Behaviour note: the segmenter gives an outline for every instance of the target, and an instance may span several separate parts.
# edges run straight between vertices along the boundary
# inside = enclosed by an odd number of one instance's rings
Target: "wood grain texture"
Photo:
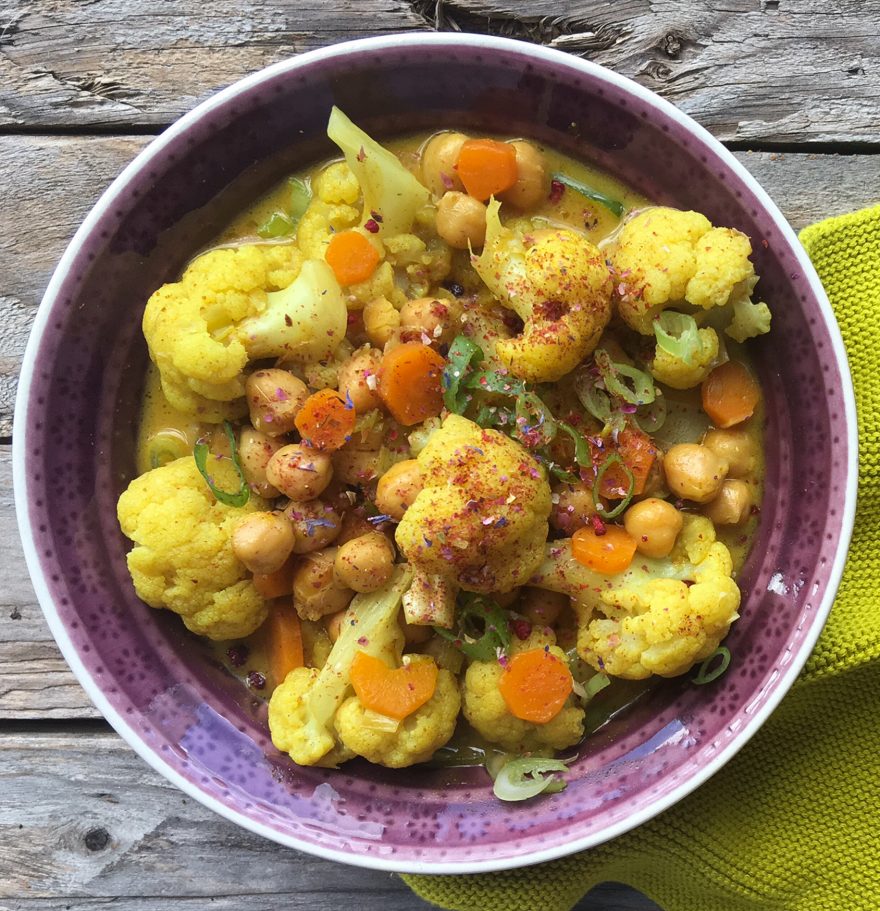
[[[116,735],[93,723],[67,731],[24,729],[0,737],[0,907],[25,911],[66,907],[86,910],[112,903],[115,911],[154,911],[163,902],[182,909],[206,908],[263,911],[269,906],[316,911],[334,911],[356,896],[359,908],[389,911],[417,911],[431,907],[413,896],[397,876],[327,862],[287,849],[238,828],[181,793],[141,761]],[[577,906],[578,911],[654,911],[656,906],[627,888],[605,885]]]
[[[604,64],[669,98],[724,140],[754,144],[830,142],[846,137],[847,143],[877,146],[880,123],[880,0],[826,0],[819,5],[797,0],[620,0],[610,3],[579,0],[351,0],[337,3],[332,15],[320,0],[249,0],[236,4],[234,17],[223,0],[203,0],[196,8],[186,0],[98,0],[94,2],[11,0],[0,13],[0,126],[12,129],[154,126],[168,123],[219,88],[262,67],[306,50],[369,34],[435,29],[508,35],[554,47]]]

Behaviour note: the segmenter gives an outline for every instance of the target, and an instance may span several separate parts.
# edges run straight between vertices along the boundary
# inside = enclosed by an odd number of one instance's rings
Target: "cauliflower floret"
[[[306,257],[323,261],[327,246],[335,233],[354,227],[360,221],[360,214],[357,208],[347,204],[329,203],[319,197],[313,198],[298,224],[296,236],[297,244]]]
[[[152,359],[157,365],[166,399],[177,409],[213,423],[244,412],[244,377],[242,372],[250,360],[273,357],[303,362],[318,361],[331,355],[346,334],[347,312],[340,288],[329,265],[315,260],[303,260],[298,250],[287,243],[212,250],[192,262],[179,282],[164,285],[150,297],[144,314],[143,329]]]
[[[705,517],[685,516],[683,529],[668,560],[655,560],[639,556],[627,571],[613,577],[594,573],[573,559],[570,542],[555,542],[548,547],[548,557],[528,584],[566,593],[573,598],[579,619],[578,652],[582,659],[601,672],[630,679],[644,679],[653,674],[668,677],[683,674],[696,662],[706,659],[718,646],[738,616],[741,594],[732,577],[732,559],[726,546],[716,540],[713,523]]]
[[[456,678],[447,670],[439,669],[436,688],[430,700],[400,722],[396,730],[385,730],[371,722],[357,695],[350,697],[338,711],[335,721],[337,734],[345,747],[371,762],[393,768],[400,768],[426,761],[449,740],[454,731],[461,704],[461,699]]]
[[[464,716],[480,735],[511,753],[518,753],[565,749],[580,741],[584,733],[584,712],[571,697],[559,713],[547,723],[541,724],[525,721],[514,716],[508,709],[499,689],[504,667],[497,661],[475,661],[470,664],[465,675],[462,705]],[[555,645],[555,637],[551,631],[535,629],[526,640],[513,640],[510,651],[511,655],[537,648],[549,647],[550,653],[567,664],[565,653]]]
[[[706,217],[697,212],[658,207],[644,210],[626,223],[609,249],[609,259],[616,277],[615,296],[619,314],[632,328],[645,335],[653,334],[652,320],[665,308],[685,303],[704,310],[724,306],[755,280],[754,268],[750,260],[751,244],[748,237],[735,229],[713,227]]]
[[[481,257],[472,257],[473,266],[487,286],[503,305],[515,311],[525,323],[523,333],[512,339],[499,339],[495,345],[495,353],[514,375],[535,383],[556,381],[573,369],[594,350],[611,315],[611,280],[603,254],[581,235],[569,230],[554,228],[522,234],[502,225],[499,216],[500,203],[493,200],[487,208],[487,234]]]
[[[358,201],[361,191],[356,177],[345,162],[334,162],[327,166],[315,179],[315,194],[322,202],[332,205],[347,205],[352,206]]]
[[[765,302],[754,303],[746,296],[734,301],[732,306],[733,318],[726,328],[725,333],[736,341],[742,343],[749,339],[769,332],[771,323],[771,311]]]
[[[118,517],[122,532],[136,543],[126,559],[138,596],[153,608],[168,608],[181,616],[185,625],[195,633],[213,639],[243,638],[256,630],[267,616],[266,603],[253,586],[250,575],[232,551],[232,533],[244,513],[267,508],[262,500],[252,495],[244,508],[231,507],[216,501],[198,470],[192,457],[186,456],[134,479],[118,501]],[[235,489],[240,481],[227,461],[209,460],[209,469],[220,489]]]
[[[281,685],[275,688],[269,703],[268,720],[273,743],[277,749],[290,755],[293,760],[301,765],[313,765],[334,767],[354,757],[355,752],[326,733],[323,728],[318,729],[317,736],[310,736],[312,730],[307,723],[309,699],[317,687],[322,671],[317,668],[300,667],[290,672]]]
[[[669,353],[658,345],[651,367],[651,372],[656,380],[676,389],[688,389],[700,384],[710,372],[719,353],[719,339],[713,328],[698,329],[699,347],[691,353],[690,359],[686,360]]]
[[[269,705],[269,728],[275,746],[301,765],[336,765],[354,754],[339,741],[334,725],[337,712],[351,692],[351,665],[358,650],[394,663],[398,660],[403,644],[403,634],[398,620],[402,595],[408,588],[412,575],[407,567],[399,566],[390,582],[377,592],[356,595],[341,626],[341,633],[321,670],[300,668],[291,672],[272,694]]]
[[[527,580],[542,559],[551,505],[549,485],[543,467],[520,445],[495,430],[486,430],[458,415],[448,415],[440,429],[434,431],[418,456],[424,487],[407,510],[396,531],[396,542],[418,574],[448,579],[454,587],[482,593],[509,591]]]

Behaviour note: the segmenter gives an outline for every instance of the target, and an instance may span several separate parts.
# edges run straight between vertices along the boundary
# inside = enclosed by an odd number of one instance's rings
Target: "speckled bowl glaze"
[[[655,815],[698,786],[745,744],[786,692],[817,639],[839,580],[853,517],[856,473],[855,421],[850,379],[838,331],[813,269],[778,210],[735,159],[690,119],[640,86],[590,63],[521,43],[480,37],[421,34],[343,44],[273,66],[225,90],[183,118],[141,153],[102,197],[73,240],[51,281],[26,352],[16,411],[14,469],[21,533],[37,594],[60,647],[95,704],[141,756],[180,788],[231,820],[278,842],[329,858],[373,868],[440,873],[496,870],[546,860],[596,845]],[[340,770],[299,769],[270,745],[264,707],[218,666],[172,614],[149,609],[136,598],[124,564],[128,544],[115,523],[115,501],[132,474],[136,415],[146,355],[139,324],[145,301],[249,199],[292,170],[332,153],[323,131],[334,102],[375,136],[450,126],[528,136],[599,164],[659,202],[700,209],[716,222],[735,226],[752,237],[761,296],[774,306],[774,332],[754,344],[767,403],[768,484],[759,539],[741,575],[743,614],[727,641],[736,659],[720,682],[709,686],[668,685],[582,746],[565,792],[523,805],[499,804],[482,769],[391,771],[354,761]]]

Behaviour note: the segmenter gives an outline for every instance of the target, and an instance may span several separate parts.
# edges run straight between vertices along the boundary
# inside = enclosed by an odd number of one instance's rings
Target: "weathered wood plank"
[[[220,0],[204,0],[196,10],[185,0],[101,0],[87,4],[58,0],[38,4],[14,0],[0,14],[0,124],[9,128],[161,125],[170,122],[213,91],[268,64],[309,49],[367,35],[433,28],[514,36],[587,57],[612,68],[665,95],[724,139],[758,144],[848,141],[876,145],[880,118],[880,35],[874,25],[880,16],[880,0],[831,0],[817,5],[795,0],[708,0],[697,5],[686,0],[628,0],[599,4],[589,0],[520,0],[362,0],[338,3],[334,15],[319,2],[293,3],[282,0],[238,3],[234,17]]]
[[[54,908],[96,909],[110,903],[121,911],[152,911],[161,900],[182,908],[204,908],[209,898],[212,908],[263,911],[270,895],[274,905],[311,911],[331,911],[354,901],[364,911],[411,911],[430,907],[413,896],[398,877],[327,862],[284,848],[234,826],[179,792],[141,761],[116,735],[88,724],[65,732],[32,731],[5,732],[0,741],[0,905],[19,911]],[[577,906],[579,911],[654,911],[656,906],[630,889],[606,885]]]

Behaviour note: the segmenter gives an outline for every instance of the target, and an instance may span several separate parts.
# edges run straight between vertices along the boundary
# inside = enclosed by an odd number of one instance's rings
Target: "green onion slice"
[[[186,440],[174,432],[160,432],[149,442],[149,449],[150,465],[153,470],[188,454],[188,446]]]
[[[536,796],[542,793],[553,793],[563,790],[566,786],[566,782],[553,776],[566,772],[568,768],[561,760],[533,757],[524,757],[507,761],[498,772],[494,783],[493,792],[498,799],[505,801],[522,801]]]
[[[610,453],[599,468],[592,490],[593,503],[597,513],[603,519],[614,519],[625,510],[632,499],[635,485],[635,480],[632,472],[618,453]],[[614,465],[620,465],[623,470],[628,482],[628,488],[624,497],[617,506],[610,510],[606,509],[600,498],[601,485],[606,473]]]
[[[270,239],[291,235],[295,228],[295,223],[285,214],[281,212],[275,212],[257,229],[257,233],[261,238]]]
[[[583,435],[570,425],[559,420],[558,427],[570,436],[574,443],[574,455],[576,463],[582,468],[587,469],[592,469],[592,455],[588,444]]]
[[[656,393],[652,377],[645,372],[626,364],[613,362],[608,352],[603,349],[597,349],[594,353],[594,359],[603,379],[608,392],[628,403],[639,406],[649,404],[654,401]],[[632,381],[632,389],[624,380]]]
[[[667,407],[665,398],[662,394],[658,394],[653,402],[648,405],[640,407],[632,416],[633,420],[642,431],[649,434],[656,433],[665,424],[667,416]]]
[[[497,603],[484,596],[466,593],[460,603],[457,613],[457,627],[453,632],[439,627],[433,627],[436,633],[449,641],[467,657],[472,660],[489,661],[497,659],[499,652],[505,654],[509,651],[511,639],[507,615]]]
[[[250,495],[249,488],[245,479],[239,456],[234,430],[228,421],[224,421],[223,424],[225,432],[230,444],[231,461],[241,482],[239,490],[234,492],[223,491],[217,487],[207,471],[207,461],[210,450],[208,444],[200,440],[195,445],[193,455],[197,467],[217,500],[223,504],[235,507],[242,507],[247,503]]]
[[[652,322],[658,347],[674,357],[689,365],[693,363],[693,359],[700,349],[701,345],[696,321],[693,316],[672,311],[664,311]]]
[[[447,363],[442,375],[443,398],[446,408],[453,413],[461,414],[466,408],[470,397],[461,393],[461,387],[466,374],[471,367],[483,361],[483,353],[480,347],[468,337],[459,335],[454,340],[450,346],[447,356]]]
[[[582,370],[574,378],[574,391],[584,408],[595,418],[604,424],[610,419],[612,407],[609,395],[603,390],[596,388],[595,379],[587,370]]]
[[[587,700],[591,699],[612,683],[610,679],[605,673],[599,673],[591,677],[584,687],[586,694]]]
[[[587,198],[602,205],[619,218],[623,216],[625,208],[621,202],[577,180],[560,173],[554,173],[551,178]]]
[[[308,185],[303,181],[297,178],[292,178],[289,180],[291,209],[291,218],[295,224],[301,219],[311,201],[312,195]]]
[[[692,680],[693,684],[702,685],[713,682],[725,673],[729,666],[731,661],[731,653],[726,647],[720,646],[701,664],[696,675]]]

